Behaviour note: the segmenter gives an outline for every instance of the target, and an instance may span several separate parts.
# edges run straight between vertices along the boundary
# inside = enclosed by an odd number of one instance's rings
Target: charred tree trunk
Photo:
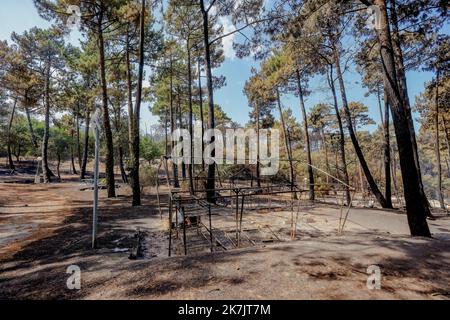
[[[100,71],[101,86],[102,100],[103,118],[104,132],[106,144],[106,164],[105,162],[106,170],[107,190],[108,198],[112,198],[116,196],[115,186],[114,165],[114,161],[113,140],[109,117],[107,82],[106,78],[105,55],[104,45],[103,28],[104,3],[100,2],[100,8],[98,26],[98,40]]]
[[[70,147],[71,157],[71,174],[75,175],[79,174],[78,173],[76,169],[75,162],[75,158],[73,150],[73,146]],[[73,134],[72,137],[73,139]]]
[[[276,87],[277,103],[280,115],[281,125],[282,123],[283,134],[285,139],[286,153],[288,158],[290,170],[290,180],[291,190],[294,190],[295,177],[291,151],[289,138],[285,123],[281,105],[279,90],[278,86]]]
[[[12,158],[11,145],[12,141],[11,140],[11,134],[12,126],[14,118],[16,108],[17,104],[17,97],[14,101],[13,108],[11,112],[11,113],[8,125],[7,138],[7,154],[9,169],[14,170],[15,170],[15,166]]]
[[[130,46],[129,31],[129,27],[127,27],[126,42],[126,66],[127,88],[127,95],[128,117],[128,138],[129,154],[132,155],[133,153],[133,149],[132,145],[134,128],[133,130],[134,123],[133,122],[134,117],[132,95],[132,75],[130,57]]]
[[[77,140],[76,138],[77,156],[79,168],[81,171],[82,162],[82,158],[80,138],[80,125],[79,121],[80,113],[79,106],[77,106],[77,111],[75,125],[76,123],[76,134]]]
[[[168,143],[168,108],[169,107],[165,106],[165,155],[167,156],[169,154],[168,145],[169,141]]]
[[[118,149],[119,167],[121,175],[122,182],[126,184],[128,183],[128,179],[125,168],[124,161],[124,149],[121,143],[120,139],[119,138],[118,145],[119,145]],[[122,132],[121,115],[121,106],[120,104],[116,107],[113,106],[114,115],[115,113],[114,120],[113,119],[114,123],[115,130],[117,135],[120,135],[123,131]]]
[[[404,107],[403,96],[398,85],[396,68],[386,4],[386,0],[375,0],[374,3],[380,8],[380,24],[381,28],[377,30],[383,69],[383,73],[388,93],[389,102],[393,115],[393,120],[399,152],[407,214],[410,231],[412,236],[420,236],[431,237],[430,231],[426,219],[427,213],[420,187],[420,180],[414,156],[414,151],[407,112]]]
[[[42,159],[43,173],[44,183],[50,183],[51,181],[52,173],[49,168],[48,163],[48,147],[49,141],[50,119],[50,61],[48,61],[47,64],[45,78],[45,89],[44,95],[45,103],[45,119],[44,132],[42,146]]]
[[[178,128],[180,129],[184,129],[184,127],[182,119],[182,114],[181,95],[181,89],[179,85],[177,88],[178,93],[177,98],[177,108]],[[181,165],[181,169],[182,177],[183,181],[185,181],[187,176],[186,173],[186,165],[184,161],[182,161]],[[182,150],[182,156],[184,159],[184,150]]]
[[[60,168],[61,160],[61,156],[59,152],[57,154],[57,176],[60,181],[61,179]]]
[[[189,125],[190,141],[190,164],[187,166],[189,182],[189,189],[191,194],[195,193],[194,192],[194,186],[193,181],[194,169],[193,171],[194,163],[193,140],[193,113],[192,90],[192,76],[191,55],[191,51],[190,40],[188,37],[187,42],[187,56],[188,78],[188,88],[189,110],[189,122],[188,127]]]
[[[310,139],[309,135],[307,117],[304,101],[304,97],[303,90],[301,82],[301,77],[298,68],[296,71],[298,91],[300,102],[300,107],[303,119],[303,125],[304,127],[307,156],[307,168],[309,183],[309,200],[315,200],[315,195],[314,190],[315,186],[311,155]]]
[[[213,94],[213,82],[212,75],[211,56],[210,52],[209,31],[209,24],[208,9],[205,8],[204,0],[200,0],[200,6],[202,14],[203,20],[203,39],[205,52],[206,72],[208,95],[208,129],[215,129],[214,103]],[[215,203],[215,171],[216,163],[208,164],[208,171],[206,188],[207,190],[207,196],[208,202]],[[212,136],[210,143],[214,143],[216,137]],[[215,158],[215,150],[213,150],[211,156]]]
[[[398,201],[400,200],[398,198],[400,194],[399,192],[397,178],[397,164],[394,150],[391,149],[392,159],[391,163],[392,181],[394,189],[395,194],[397,198],[397,202]]]
[[[173,60],[171,55],[170,60],[170,86],[169,90],[170,100],[170,121],[171,133],[172,135],[175,130],[175,116],[174,107],[173,86]],[[175,189],[180,187],[178,177],[178,167],[175,160],[173,158],[172,161],[172,167],[174,178],[174,185]],[[173,156],[173,152],[175,144],[173,140],[172,141],[171,146],[171,150]]]
[[[346,159],[345,150],[345,138],[342,120],[339,110],[336,90],[333,77],[333,66],[331,65],[329,66],[328,81],[329,85],[332,92],[333,98],[333,104],[338,124],[340,137],[339,141],[340,145],[340,151],[342,166],[342,170],[344,177],[344,183],[346,184],[345,188],[346,192],[346,200],[347,204],[350,204],[351,199],[349,187],[349,178]]]
[[[383,127],[385,122],[384,119],[384,113],[381,102],[381,91],[380,86],[378,83],[376,86],[377,99],[379,110],[380,117],[380,121],[382,125]]]
[[[448,168],[450,166],[449,161],[450,163],[450,131],[447,126],[447,123],[446,116],[444,113],[441,118],[442,120],[442,125],[445,135],[444,134],[445,138],[448,155],[447,158],[447,164]],[[448,176],[450,179],[450,169],[448,169]]]
[[[438,173],[438,185],[437,194],[440,206],[441,209],[445,209],[445,205],[443,196],[442,191],[442,172],[441,159],[440,146],[439,123],[439,70],[436,71],[436,76],[435,111],[434,117],[435,135],[435,145],[436,161],[436,165]]]
[[[84,140],[83,153],[82,160],[82,164],[80,172],[80,179],[83,180],[86,178],[86,171],[88,159],[89,145],[89,135],[90,119],[90,115],[89,108],[86,108],[85,119]]]
[[[397,85],[398,89],[398,93],[401,97],[401,101],[407,117],[415,164],[419,181],[419,188],[426,212],[427,216],[432,217],[429,203],[424,190],[420,165],[417,142],[416,137],[412,113],[409,100],[405,69],[400,37],[398,27],[398,19],[396,11],[396,4],[395,0],[391,0],[391,8],[390,8],[392,23],[392,31],[391,42],[394,58]],[[389,16],[386,21],[389,25]],[[385,5],[386,1],[384,1]]]
[[[391,164],[390,144],[389,115],[389,103],[386,90],[384,96],[384,123],[383,127],[384,133],[384,163],[385,191],[385,195],[387,208],[392,208],[392,202],[391,179],[391,168],[390,170]]]
[[[135,109],[133,116],[133,140],[132,145],[133,153],[131,154],[132,162],[130,175],[131,185],[133,195],[132,204],[134,206],[141,206],[141,192],[139,176],[140,162],[140,111],[142,99],[142,92],[144,69],[144,57],[145,27],[145,7],[146,1],[142,0],[141,6],[140,19],[139,61],[138,80]]]
[[[200,58],[198,61],[198,76],[199,96],[199,105],[200,111],[201,131],[201,135],[202,155],[202,170],[206,169],[205,168],[205,164],[203,156],[204,150],[204,139],[203,141],[204,133],[204,127],[205,129],[204,122],[203,102],[202,84],[201,77],[201,69]]]
[[[386,201],[384,197],[378,187],[371,173],[361,149],[353,128],[351,113],[348,105],[346,91],[342,73],[340,65],[340,56],[338,50],[338,48],[334,46],[333,49],[333,55],[340,87],[341,96],[343,104],[344,112],[347,122],[347,128],[356,154],[358,158],[363,171],[372,193],[373,193],[377,200],[383,208],[386,208]]]
[[[71,161],[71,168],[72,174],[77,175],[78,173],[76,169],[75,162],[75,154],[73,144],[70,145]],[[70,133],[72,143],[74,140],[75,130],[72,128],[71,127]],[[74,114],[73,119],[73,124],[77,123],[76,122],[75,119],[76,117]]]

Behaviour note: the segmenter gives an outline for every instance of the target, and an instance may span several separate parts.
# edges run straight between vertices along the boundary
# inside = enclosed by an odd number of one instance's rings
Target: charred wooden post
[[[238,223],[239,207],[239,189],[235,189],[234,191],[236,195],[236,210],[235,214],[236,230],[236,238],[237,246],[239,247],[238,227]]]
[[[172,202],[170,198],[169,201],[169,251],[168,255],[169,257],[171,256],[172,242],[172,234],[173,224],[172,219],[173,221],[172,212]]]
[[[212,225],[212,221],[211,208],[211,204],[208,204],[208,208],[209,224],[210,241],[210,249],[212,253],[213,251],[213,242]]]
[[[242,227],[242,223],[243,211],[244,207],[245,195],[242,195],[241,206],[240,218],[239,223],[238,240],[238,248],[240,245],[241,231]]]
[[[186,233],[186,221],[185,210],[183,206],[182,208],[181,206],[180,211],[182,215],[183,221],[183,236],[184,252],[186,256],[187,254],[187,250]]]

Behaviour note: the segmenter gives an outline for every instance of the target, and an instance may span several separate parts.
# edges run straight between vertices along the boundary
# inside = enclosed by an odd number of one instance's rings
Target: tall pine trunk
[[[115,187],[114,164],[113,137],[110,124],[108,104],[108,96],[106,75],[104,42],[103,31],[103,23],[104,5],[101,1],[100,8],[98,26],[98,46],[99,50],[101,87],[102,100],[103,118],[104,132],[106,144],[106,164],[105,162],[106,170],[107,190],[108,198],[112,198],[116,196]]]
[[[45,112],[45,119],[44,132],[42,146],[42,162],[44,183],[50,183],[52,174],[49,168],[48,161],[48,147],[49,141],[50,119],[50,62],[49,60],[46,67],[45,82],[44,102]]]
[[[132,163],[130,175],[131,185],[133,195],[132,204],[134,206],[141,206],[141,193],[139,176],[140,160],[140,111],[142,99],[142,92],[144,69],[144,57],[145,27],[145,5],[146,1],[142,0],[140,16],[140,29],[139,52],[139,61],[138,78],[136,100],[135,108],[133,116],[134,123],[133,124],[133,141],[132,146],[133,152],[131,156],[132,160]]]
[[[128,24],[126,32],[125,46],[126,70],[127,95],[128,119],[128,134],[129,152],[131,155],[132,151],[133,129],[133,100],[132,74],[130,56],[130,50],[129,28]]]
[[[12,158],[11,143],[11,134],[12,126],[14,118],[16,108],[17,104],[17,97],[14,101],[13,107],[11,113],[8,125],[7,138],[7,154],[9,169],[14,170],[15,170],[15,166]]]
[[[388,100],[387,93],[385,90],[384,97],[384,123],[383,127],[384,135],[384,144],[383,142],[384,150],[384,166],[385,188],[385,195],[387,208],[392,208],[392,202],[391,179],[391,162],[390,147],[389,112],[389,104]]]
[[[286,152],[288,159],[290,171],[290,180],[291,190],[294,190],[295,177],[291,151],[289,138],[287,130],[285,123],[284,116],[282,110],[280,97],[278,85],[276,88],[277,102],[278,108],[279,110],[281,123],[285,142],[285,146]]]
[[[57,154],[57,176],[59,180],[61,179],[60,168],[61,160],[61,156],[59,152]]]
[[[298,68],[296,71],[298,91],[300,102],[300,107],[303,119],[303,123],[305,135],[306,148],[307,154],[307,168],[309,183],[309,200],[314,200],[315,198],[314,188],[315,188],[314,176],[313,172],[311,154],[310,139],[309,135],[308,128],[307,116],[304,102],[304,98],[303,89],[301,83],[301,77]]]
[[[81,171],[82,161],[82,156],[80,138],[80,123],[79,119],[80,115],[79,105],[77,105],[77,111],[75,125],[76,123],[76,135],[77,139],[76,142],[77,152],[77,156],[79,168]]]
[[[415,130],[408,92],[405,69],[398,24],[398,19],[396,11],[396,4],[395,0],[391,0],[390,14],[391,13],[392,24],[391,43],[393,52],[398,91],[401,97],[401,100],[406,113],[409,127],[410,137],[412,144],[415,165],[419,181],[419,189],[421,196],[427,215],[428,216],[432,217],[432,215],[429,206],[429,202],[426,196],[424,189],[422,178]],[[389,25],[389,15],[387,22]]]
[[[380,29],[377,30],[383,69],[383,74],[387,87],[389,102],[393,116],[393,120],[399,153],[407,215],[410,231],[412,236],[420,236],[431,237],[430,231],[426,219],[426,207],[423,201],[423,196],[420,189],[420,180],[414,157],[414,152],[407,112],[404,107],[403,95],[400,92],[398,84],[396,68],[386,4],[386,0],[375,0],[375,5],[378,5],[380,12]]]
[[[118,146],[119,144],[118,151],[119,165],[119,169],[121,174],[121,178],[123,183],[128,184],[128,179],[125,168],[124,161],[124,149],[119,139]],[[115,112],[114,119],[114,126],[117,134],[120,134],[122,131],[121,109],[121,105],[120,104],[116,107],[118,108],[113,108],[114,114]]]
[[[175,124],[176,121],[175,116],[176,118],[174,107],[173,85],[173,58],[171,54],[170,61],[170,83],[169,92],[170,108],[169,110],[170,118],[171,136],[175,130],[176,125]],[[174,179],[174,186],[175,188],[179,188],[178,172],[178,166],[175,161],[172,157],[172,168]],[[175,144],[173,140],[172,139],[171,147],[171,151],[173,155],[174,148]]]
[[[379,109],[380,119],[382,126],[384,126],[384,115],[385,115],[382,107],[381,100],[381,91],[379,83],[378,85],[377,83],[376,88],[377,100]]]
[[[340,87],[341,96],[343,104],[344,112],[347,122],[347,128],[356,154],[358,158],[363,171],[372,193],[373,193],[377,200],[383,208],[386,208],[386,201],[384,197],[378,187],[372,175],[365,159],[358,141],[353,128],[352,119],[350,111],[348,104],[345,86],[340,64],[340,56],[338,50],[339,50],[335,45],[333,48],[333,55]]]
[[[208,11],[205,7],[204,0],[200,0],[200,6],[202,14],[203,20],[203,39],[205,52],[206,72],[207,81],[208,97],[208,129],[215,129],[214,103],[213,94],[213,84],[212,71],[211,58],[209,36],[209,22]],[[215,202],[215,171],[216,163],[208,164],[207,184],[206,185],[208,202]],[[214,143],[216,137],[212,136],[210,143]],[[213,150],[211,156],[211,157],[215,157],[215,150]]]
[[[440,146],[439,123],[439,70],[436,71],[436,76],[435,111],[434,117],[435,137],[435,145],[436,161],[436,165],[438,173],[438,183],[437,194],[440,206],[441,209],[445,209],[445,205],[443,196],[442,191],[442,172],[441,159]]]
[[[128,138],[129,154],[132,155],[133,151],[132,143],[133,139],[133,121],[134,117],[132,95],[133,95],[132,90],[132,77],[130,57],[130,52],[129,27],[127,27],[126,42],[126,67],[127,89],[127,95],[128,117]]]
[[[165,123],[165,153],[163,153],[167,156],[169,154],[168,139],[168,108],[166,104],[165,109],[165,119],[164,117]]]
[[[446,114],[443,114],[441,118],[442,120],[442,125],[445,135],[444,135],[446,143],[448,155],[447,162],[449,164],[447,164],[449,167],[450,157],[450,130],[449,130],[447,125]],[[450,179],[450,169],[448,169],[448,176]]]
[[[180,129],[184,129],[184,127],[182,119],[182,114],[181,95],[181,88],[178,84],[177,91],[178,92],[177,99],[177,108],[178,128]],[[185,181],[186,181],[186,164],[183,160],[181,163],[182,180]],[[184,150],[182,150],[182,158],[184,158]]]
[[[194,163],[193,140],[193,113],[192,90],[192,76],[191,55],[191,51],[190,40],[188,37],[187,44],[187,56],[188,78],[188,88],[189,110],[189,122],[188,127],[189,125],[190,141],[190,164],[187,166],[189,182],[189,189],[191,194],[195,193],[194,192],[194,186],[193,181],[194,169],[193,171]]]
[[[75,162],[75,154],[73,146],[73,144],[72,143],[70,147],[71,157],[71,162],[72,170],[71,168],[72,174],[77,175],[78,173],[76,169]],[[70,132],[71,136],[71,141],[74,141],[74,137],[75,133],[72,127]],[[74,115],[73,117],[75,121],[73,121],[73,123],[76,123],[76,120],[75,120],[76,116]]]
[[[70,147],[71,161],[71,174],[76,175],[78,174],[77,169],[76,171],[75,160],[74,152],[72,144]],[[71,137],[73,141],[74,136],[73,133],[71,136]]]
[[[199,96],[199,105],[200,111],[201,131],[201,135],[202,155],[202,170],[206,169],[205,168],[205,164],[203,156],[204,150],[204,141],[203,136],[204,138],[204,128],[205,130],[204,122],[203,101],[202,83],[201,78],[201,68],[200,59],[198,59],[198,76]]]
[[[85,117],[84,140],[83,146],[82,165],[80,171],[80,179],[82,180],[86,178],[86,171],[88,159],[89,145],[89,137],[90,117],[90,111],[88,107],[86,108]]]
[[[349,187],[349,178],[346,159],[345,150],[345,137],[343,125],[338,105],[337,95],[333,77],[333,67],[331,64],[329,67],[329,72],[327,73],[329,86],[333,96],[333,104],[338,124],[340,137],[339,141],[342,166],[342,170],[344,177],[344,183],[346,184],[345,188],[346,200],[347,204],[350,204],[351,200],[350,192]]]
[[[397,198],[397,202],[398,201],[400,200],[398,198],[400,194],[399,191],[397,179],[397,163],[394,150],[392,149],[391,148],[392,159],[391,163],[392,181],[394,192]]]

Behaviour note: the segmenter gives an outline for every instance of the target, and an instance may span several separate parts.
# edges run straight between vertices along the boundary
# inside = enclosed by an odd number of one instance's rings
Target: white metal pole
[[[95,142],[95,156],[94,179],[94,189],[93,212],[93,216],[92,239],[92,247],[94,250],[97,246],[97,234],[98,212],[98,191],[99,169],[99,160],[100,138],[100,115],[101,111],[98,107],[93,117],[94,128]]]

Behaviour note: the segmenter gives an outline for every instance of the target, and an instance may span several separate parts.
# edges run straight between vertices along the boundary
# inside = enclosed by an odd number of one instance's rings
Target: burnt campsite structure
[[[217,180],[214,190],[206,189],[206,178],[199,174],[194,178],[194,188],[193,192],[186,187],[189,179],[176,177],[181,187],[174,187],[175,179],[170,169],[172,159],[166,156],[161,158],[158,168],[158,172],[163,174],[164,178],[157,181],[156,191],[160,216],[164,219],[164,211],[168,212],[168,255],[186,255],[204,252],[226,251],[235,249],[261,245],[273,242],[289,241],[301,238],[301,226],[299,229],[299,220],[304,212],[313,207],[314,201],[308,200],[309,187],[302,187],[296,183],[292,183],[284,179],[270,177],[256,178],[247,165],[226,178],[217,170]],[[326,196],[333,196],[335,204],[340,207],[340,215],[337,232],[342,233],[353,203],[345,203],[345,192],[350,189],[352,199],[356,189],[322,171],[337,182],[329,184],[334,194]],[[160,190],[165,182],[168,190],[168,205],[162,204]],[[213,193],[212,201],[206,197],[208,191]],[[315,202],[320,201],[321,190],[317,190],[318,197]]]

